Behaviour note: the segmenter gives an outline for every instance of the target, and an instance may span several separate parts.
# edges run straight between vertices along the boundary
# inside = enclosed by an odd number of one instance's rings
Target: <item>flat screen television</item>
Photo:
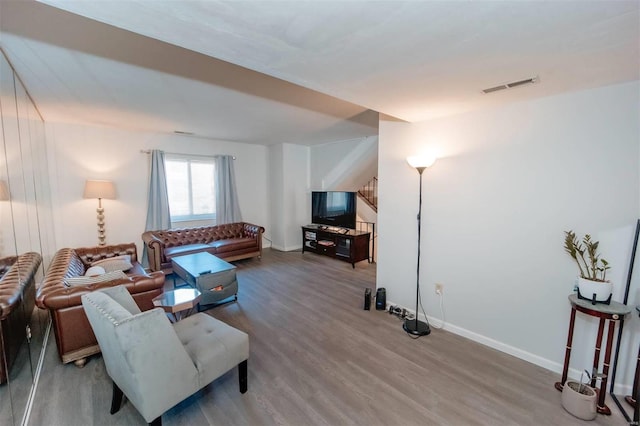
[[[354,229],[356,228],[356,192],[332,191],[312,191],[312,223],[326,226]]]

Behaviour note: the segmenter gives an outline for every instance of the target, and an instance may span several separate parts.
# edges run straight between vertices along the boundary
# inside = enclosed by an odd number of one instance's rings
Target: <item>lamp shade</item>
[[[8,186],[6,181],[2,180],[0,180],[0,201],[6,201],[10,200],[10,194]]]
[[[82,197],[92,199],[115,199],[116,197],[115,187],[113,183],[114,182],[102,180],[87,180],[85,184],[84,193]]]
[[[427,168],[434,164],[437,159],[433,156],[421,155],[419,156],[411,156],[407,157],[407,161],[409,165],[417,169],[420,168]]]

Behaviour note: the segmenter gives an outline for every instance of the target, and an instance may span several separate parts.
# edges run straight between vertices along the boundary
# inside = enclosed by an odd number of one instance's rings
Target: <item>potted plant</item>
[[[591,300],[593,304],[598,303],[602,303],[609,304],[611,300],[612,288],[612,283],[606,279],[606,273],[610,268],[609,264],[605,259],[601,258],[597,250],[599,245],[599,241],[593,241],[590,235],[586,234],[582,240],[579,240],[573,231],[565,231],[565,238],[564,247],[566,252],[574,259],[578,266],[580,274],[578,281],[578,297],[584,299]]]
[[[576,417],[585,420],[594,420],[597,414],[596,402],[597,396],[595,389],[583,383],[583,377],[586,372],[588,378],[590,378],[589,372],[585,370],[582,374],[579,382],[567,380],[564,385],[561,397],[561,403],[564,409]]]

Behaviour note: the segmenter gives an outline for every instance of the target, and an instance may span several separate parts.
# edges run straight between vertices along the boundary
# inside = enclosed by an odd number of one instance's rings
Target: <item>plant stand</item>
[[[606,415],[611,415],[611,410],[605,404],[607,377],[610,363],[614,332],[616,323],[623,324],[624,317],[632,311],[628,306],[614,301],[609,305],[605,305],[601,304],[593,305],[588,301],[579,299],[576,294],[572,294],[568,297],[572,307],[565,356],[563,372],[561,381],[555,383],[555,388],[561,392],[567,380],[567,376],[572,348],[573,331],[575,322],[576,311],[599,318],[599,324],[595,347],[592,379],[590,385],[595,388],[597,377],[601,377],[601,384],[598,393],[597,412]],[[599,364],[601,347],[603,338],[604,326],[608,321],[608,326],[607,339],[602,374],[597,374]]]

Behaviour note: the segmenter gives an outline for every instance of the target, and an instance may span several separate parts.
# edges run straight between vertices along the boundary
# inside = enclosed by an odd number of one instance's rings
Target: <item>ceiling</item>
[[[111,125],[140,130],[165,132],[184,131],[208,138],[266,144],[287,142],[309,145],[377,134],[378,112],[406,121],[418,121],[502,104],[640,79],[640,1],[214,1],[141,0],[95,1],[45,0],[41,2],[0,0],[0,44],[15,67],[46,120]],[[537,76],[539,83],[483,95],[484,88]]]

